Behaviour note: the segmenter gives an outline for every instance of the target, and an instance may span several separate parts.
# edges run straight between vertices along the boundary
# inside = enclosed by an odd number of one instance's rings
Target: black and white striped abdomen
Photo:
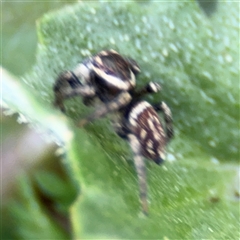
[[[153,159],[157,163],[161,162],[164,158],[164,154],[166,142],[166,138],[164,129],[159,117],[157,113],[154,109],[152,105],[145,101],[141,101],[134,104],[131,108],[128,114],[128,122],[129,128],[132,134],[136,136],[141,146],[141,154],[147,158]]]

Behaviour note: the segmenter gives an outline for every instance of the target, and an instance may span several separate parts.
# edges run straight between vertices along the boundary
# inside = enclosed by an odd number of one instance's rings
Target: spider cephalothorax
[[[143,213],[147,214],[148,210],[147,201],[147,193],[146,174],[144,158],[152,159],[155,163],[160,164],[164,159],[165,149],[166,145],[173,135],[171,111],[164,102],[156,105],[152,105],[146,101],[142,100],[142,96],[149,93],[156,93],[161,89],[158,83],[153,82],[149,82],[146,86],[141,89],[136,89],[136,84],[135,77],[140,71],[138,64],[132,59],[123,57],[114,50],[102,51],[94,56],[85,60],[72,71],[66,71],[60,74],[54,85],[55,100],[54,104],[64,112],[63,100],[78,95],[83,97],[84,104],[95,98],[102,100],[102,105],[98,106],[92,114],[79,122],[78,126],[83,126],[88,123],[107,114],[109,112],[118,112],[120,119],[115,125],[115,129],[118,135],[128,141],[134,154],[134,161],[139,181],[140,197]],[[163,125],[158,115],[157,111],[162,111],[164,116],[165,124]]]
[[[85,60],[81,63],[72,71],[66,71],[60,74],[54,85],[55,101],[55,106],[59,107],[63,112],[65,109],[63,103],[64,100],[71,97],[79,95],[83,97],[84,102],[87,102],[92,99],[98,98],[105,104],[101,106],[101,109],[92,114],[89,121],[100,117],[109,111],[117,110],[131,101],[131,97],[129,93],[134,89],[136,84],[135,75],[140,72],[139,66],[137,64],[133,59],[123,57],[114,50],[105,50]]]

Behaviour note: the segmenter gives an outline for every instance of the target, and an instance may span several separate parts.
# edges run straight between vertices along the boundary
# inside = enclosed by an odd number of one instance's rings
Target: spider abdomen
[[[152,105],[145,101],[141,101],[134,104],[131,108],[128,114],[128,123],[130,132],[136,136],[140,144],[141,148],[141,154],[145,157],[153,160],[157,163],[163,162],[164,157],[164,153],[166,142],[166,137],[164,129],[162,124],[157,113],[152,106]]]

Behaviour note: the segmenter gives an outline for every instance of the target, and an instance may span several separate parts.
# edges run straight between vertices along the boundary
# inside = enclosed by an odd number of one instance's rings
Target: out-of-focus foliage
[[[72,189],[74,185],[68,178],[66,169],[59,171],[59,165],[62,165],[61,161],[53,155],[56,150],[56,146],[48,141],[43,140],[42,135],[36,132],[36,129],[30,128],[25,123],[24,116],[12,115],[13,109],[9,110],[3,116],[1,107],[1,174],[1,215],[2,219],[1,224],[1,239],[32,239],[39,235],[55,238],[69,238],[70,229],[67,229],[69,222],[67,218],[69,206],[75,197],[72,193]],[[62,6],[67,4],[67,1],[64,2],[56,1],[43,2],[35,1],[30,2],[18,1],[13,2],[5,1],[1,3],[1,36],[2,43],[0,47],[1,55],[1,64],[7,69],[13,73],[19,75],[24,73],[29,70],[35,60],[36,49],[37,45],[36,23],[36,19],[49,10],[58,9]],[[61,179],[55,187],[61,188],[64,193],[65,189],[65,199],[47,195],[46,189],[40,187],[40,182],[36,181],[35,174],[38,174],[39,169],[46,171],[54,177]],[[5,72],[1,70],[1,87],[6,81],[10,81],[11,77],[6,80]],[[61,187],[63,181],[68,186],[68,190]],[[40,193],[45,200],[39,198]],[[12,98],[18,101],[13,94]],[[36,206],[40,209],[31,209]],[[53,212],[49,213],[49,207]],[[12,89],[9,89],[8,96]],[[28,195],[29,199],[23,196]],[[49,201],[54,203],[49,205]],[[35,201],[35,205],[31,204]]]
[[[1,37],[2,43],[0,47],[1,57],[1,65],[9,70],[14,74],[18,75],[22,75],[31,68],[32,64],[35,60],[35,52],[37,44],[36,19],[41,17],[44,12],[54,9],[58,9],[69,2],[74,2],[65,0],[64,3],[61,1],[45,1],[44,3],[37,1],[2,1],[1,6],[2,10],[1,23],[1,29],[2,33]]]
[[[150,2],[146,4],[132,2],[124,3],[81,3],[72,7],[68,7],[61,11],[46,15],[38,22],[38,33],[39,41],[36,65],[19,86],[15,86],[13,82],[6,81],[3,91],[10,88],[15,90],[4,99],[11,108],[23,114],[31,122],[51,131],[58,141],[64,143],[66,151],[66,165],[71,171],[73,177],[81,187],[81,193],[70,210],[74,238],[119,238],[211,239],[236,239],[239,234],[238,222],[239,218],[239,190],[236,182],[238,178],[239,138],[239,103],[238,98],[239,90],[238,53],[236,49],[238,42],[238,27],[239,19],[237,3],[221,2],[215,15],[210,20],[201,12],[195,2],[187,3],[180,2],[168,3]],[[162,93],[147,100],[154,102],[164,99],[171,107],[173,112],[176,135],[169,148],[168,160],[162,168],[148,162],[148,173],[150,214],[148,218],[141,217],[138,200],[138,190],[135,172],[131,161],[131,154],[125,144],[111,130],[108,119],[101,120],[82,129],[78,129],[69,123],[62,115],[51,109],[52,94],[52,85],[58,72],[73,67],[84,58],[105,48],[112,48],[137,60],[142,70],[138,80],[139,86],[151,80],[160,82],[163,87]],[[78,99],[69,101],[67,114],[71,122],[90,111]],[[16,99],[23,101],[21,105]]]

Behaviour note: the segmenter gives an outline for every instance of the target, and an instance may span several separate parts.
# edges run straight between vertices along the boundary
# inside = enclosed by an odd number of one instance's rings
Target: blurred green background
[[[28,126],[18,114],[13,115],[3,107],[1,110],[1,162],[2,169],[1,184],[1,197],[2,195],[1,210],[2,215],[1,222],[1,239],[19,239],[20,236],[32,236],[34,239],[37,235],[37,229],[41,232],[41,227],[34,228],[30,223],[22,221],[24,212],[31,205],[30,196],[24,200],[23,196],[31,192],[35,197],[36,202],[31,204],[36,204],[33,210],[33,215],[36,208],[43,207],[45,212],[50,213],[54,222],[64,230],[64,232],[69,232],[69,224],[66,212],[63,205],[74,198],[75,194],[75,189],[71,189],[71,184],[68,176],[60,161],[60,158],[56,154],[57,147],[55,143],[47,141],[43,134]],[[1,2],[1,18],[2,22],[1,27],[1,63],[2,67],[18,77],[28,72],[35,61],[37,43],[36,22],[43,14],[53,10],[57,10],[66,5],[72,4],[76,1],[37,1],[16,1],[12,2],[6,1]],[[39,182],[42,173],[46,179],[50,174],[51,182],[55,178],[66,183],[67,187],[70,192],[69,199],[64,200],[58,197],[62,203],[53,203],[53,196],[46,196],[41,189]],[[24,225],[29,225],[29,229],[33,228],[34,230],[23,233],[19,233]],[[19,212],[16,201],[20,203],[26,203],[22,207],[23,213]],[[57,236],[49,231],[45,237]],[[24,186],[29,185],[24,194],[23,192]],[[12,226],[20,226],[14,230]],[[65,237],[69,238],[64,234]]]

